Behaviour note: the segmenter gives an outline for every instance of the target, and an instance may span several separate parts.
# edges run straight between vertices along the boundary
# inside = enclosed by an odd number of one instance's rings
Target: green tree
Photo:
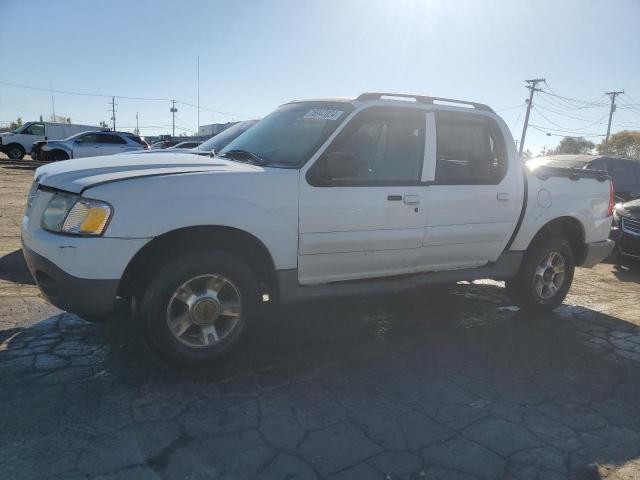
[[[551,154],[588,154],[595,148],[595,144],[583,137],[563,137],[558,146],[549,152]]]
[[[640,158],[640,131],[628,131],[624,131],[618,132],[610,136],[608,144],[604,141],[596,147],[599,153],[604,153],[635,158]]]

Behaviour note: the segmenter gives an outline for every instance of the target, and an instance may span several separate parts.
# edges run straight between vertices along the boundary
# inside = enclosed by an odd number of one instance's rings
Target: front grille
[[[622,221],[622,228],[623,232],[633,235],[640,236],[640,220],[632,219],[623,216]]]

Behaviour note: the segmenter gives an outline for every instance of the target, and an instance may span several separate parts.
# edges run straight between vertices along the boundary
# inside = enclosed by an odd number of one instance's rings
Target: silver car
[[[81,132],[61,141],[50,141],[42,143],[38,141],[34,146],[33,153],[38,160],[49,161],[56,161],[74,158],[101,156],[149,149],[149,145],[140,136],[126,132],[100,131]]]

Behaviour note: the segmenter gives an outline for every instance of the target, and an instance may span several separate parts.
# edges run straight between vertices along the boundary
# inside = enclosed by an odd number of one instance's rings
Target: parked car
[[[601,155],[554,155],[544,157],[534,158],[528,162],[532,165],[540,165],[557,166],[567,168],[571,168],[600,170],[608,172],[612,178],[614,187],[614,192],[617,199],[621,201],[628,201],[636,198],[640,198],[640,160],[620,157]]]
[[[243,133],[260,121],[257,119],[253,119],[240,122],[230,127],[204,142],[195,149],[195,151],[207,153],[208,154],[212,152],[217,152],[221,150]]]
[[[238,123],[218,134],[194,148],[177,148],[177,145],[166,149],[155,149],[145,152],[135,152],[138,153],[158,153],[162,152],[169,153],[188,153],[209,156],[214,152],[219,151],[236,138],[258,122],[258,120],[246,120]]]
[[[149,147],[152,149],[166,149],[174,146],[181,142],[180,141],[172,140],[164,140],[162,141],[155,142]]]
[[[183,141],[171,147],[168,147],[168,149],[191,149],[196,148],[203,142],[199,141]]]
[[[150,345],[163,356],[181,364],[199,364],[217,359],[235,346],[252,321],[261,315],[261,304],[414,288],[421,285],[487,278],[506,281],[507,292],[523,309],[550,310],[561,304],[571,284],[575,266],[592,267],[612,252],[613,242],[608,239],[614,205],[611,179],[605,172],[545,167],[525,171],[505,122],[486,104],[409,95],[366,93],[354,99],[295,101],[281,106],[210,158],[181,154],[119,155],[102,159],[62,162],[37,168],[22,226],[23,250],[30,270],[44,295],[58,307],[90,319],[101,319],[113,309],[116,298],[131,301]]]
[[[32,150],[32,146],[36,142],[50,140],[61,140],[80,132],[91,131],[101,131],[101,127],[82,125],[47,122],[28,122],[12,132],[4,133],[0,133],[0,150],[12,159],[19,160]]]
[[[617,204],[614,211],[611,237],[616,243],[616,251],[620,256],[640,259],[640,199]]]
[[[39,160],[48,161],[56,161],[77,158],[110,155],[125,152],[130,152],[148,149],[148,145],[140,136],[126,132],[102,131],[104,132],[85,132],[74,135],[62,141],[49,141],[39,146],[35,146],[36,155]]]

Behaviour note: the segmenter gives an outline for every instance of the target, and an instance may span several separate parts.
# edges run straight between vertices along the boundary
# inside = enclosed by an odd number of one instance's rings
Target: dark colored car
[[[617,250],[618,254],[624,257],[630,257],[640,259],[640,199],[624,203],[620,203],[615,206],[613,220],[613,224],[610,238],[616,242]]]
[[[541,165],[570,168],[600,170],[607,171],[612,178],[614,187],[614,194],[619,201],[627,201],[640,198],[640,160],[627,158],[602,155],[555,155],[543,157],[535,158],[526,163],[529,165],[536,166]]]

